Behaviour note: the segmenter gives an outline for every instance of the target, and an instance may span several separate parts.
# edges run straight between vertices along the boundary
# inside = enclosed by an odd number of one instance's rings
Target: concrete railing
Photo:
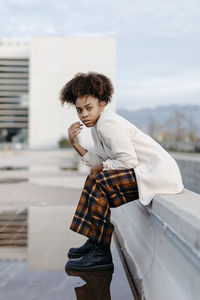
[[[173,157],[174,157],[180,169],[183,180],[184,186],[188,189],[197,193],[200,193],[200,183],[199,185],[200,179],[200,154],[180,153],[173,153]]]
[[[200,195],[190,191],[185,188],[182,193],[173,195],[165,194],[159,194],[155,196],[150,205],[144,206],[137,200],[126,204],[116,208],[111,208],[111,220],[115,227],[115,233],[119,243],[130,273],[136,287],[139,299],[154,300],[188,300],[199,299],[200,293],[199,285],[200,279]]]

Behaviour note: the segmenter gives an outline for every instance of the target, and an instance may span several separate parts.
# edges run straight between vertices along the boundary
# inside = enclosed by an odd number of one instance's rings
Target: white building
[[[90,37],[86,38],[78,37],[33,37],[29,42],[25,42],[10,40],[0,40],[0,139],[5,142],[20,141],[26,143],[26,136],[29,149],[50,149],[58,147],[58,142],[61,137],[68,137],[68,127],[79,119],[74,108],[66,105],[62,106],[59,100],[59,93],[64,84],[73,77],[76,73],[92,71],[103,73],[109,77],[115,86],[115,75],[116,57],[115,50],[116,44],[114,38],[108,38]],[[79,136],[81,143],[84,146],[85,139],[91,143],[90,129],[85,127]],[[112,105],[114,110],[114,96]]]

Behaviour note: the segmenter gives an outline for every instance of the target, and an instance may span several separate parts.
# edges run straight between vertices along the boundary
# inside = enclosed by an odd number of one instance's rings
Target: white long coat
[[[116,169],[127,169],[134,168],[138,187],[139,196],[139,200],[143,205],[148,205],[156,194],[171,194],[180,193],[184,188],[179,168],[175,160],[162,146],[151,137],[143,132],[130,122],[112,110],[109,106],[105,106],[104,110],[101,114],[95,126],[91,127],[91,132],[94,143],[94,150],[88,150],[85,155],[81,157],[82,162],[90,166],[93,166],[99,164],[103,164],[103,170]]]

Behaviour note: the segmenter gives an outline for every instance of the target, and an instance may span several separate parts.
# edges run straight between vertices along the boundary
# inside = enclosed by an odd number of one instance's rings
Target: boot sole
[[[98,265],[87,267],[83,267],[73,266],[65,265],[65,270],[69,270],[82,271],[97,270],[103,270],[114,269],[114,265],[112,264],[109,264],[105,265]]]

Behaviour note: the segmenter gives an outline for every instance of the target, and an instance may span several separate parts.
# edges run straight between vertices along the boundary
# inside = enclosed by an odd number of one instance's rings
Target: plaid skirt
[[[110,221],[111,212],[110,208],[118,207],[131,201],[139,199],[137,182],[133,167],[132,169],[128,169],[118,170],[120,169],[105,170],[95,174],[89,174],[86,179],[79,202],[76,209],[70,228],[71,230],[84,235],[104,245],[110,245],[111,241],[111,237],[115,226]]]

